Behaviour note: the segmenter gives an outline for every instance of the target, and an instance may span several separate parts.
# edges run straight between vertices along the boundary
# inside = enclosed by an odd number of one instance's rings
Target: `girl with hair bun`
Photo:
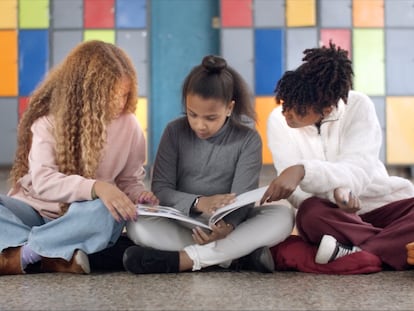
[[[255,112],[253,108],[251,94],[243,78],[219,56],[210,55],[204,57],[201,64],[194,67],[185,79],[182,88],[182,100],[185,116],[170,122],[164,131],[155,160],[152,181],[152,189],[159,199],[161,205],[172,206],[193,217],[199,217],[212,214],[216,209],[233,201],[236,195],[258,188],[262,161],[262,145],[260,135],[248,125],[255,121]],[[251,269],[262,272],[273,272],[274,264],[269,247],[277,244],[289,236],[293,228],[293,213],[291,207],[280,205],[270,205],[259,207],[248,205],[228,215],[214,227],[209,234],[200,228],[190,229],[173,220],[160,217],[142,217],[127,223],[127,235],[138,245],[129,247],[124,254],[123,262],[125,269],[133,273],[165,273],[191,270],[195,271],[214,265],[229,267],[234,259],[241,258],[231,266],[243,269]]]

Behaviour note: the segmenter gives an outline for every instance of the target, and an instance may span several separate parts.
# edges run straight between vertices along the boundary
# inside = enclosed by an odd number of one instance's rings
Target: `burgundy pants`
[[[329,234],[336,238],[342,244],[358,246],[362,249],[378,256],[387,265],[396,270],[403,270],[413,268],[407,264],[407,254],[405,245],[410,242],[414,242],[414,198],[397,201],[386,205],[364,214],[359,215],[343,212],[333,203],[328,200],[312,197],[303,202],[299,207],[296,218],[296,223],[299,234],[307,241],[313,244],[319,244],[321,239],[324,234]]]

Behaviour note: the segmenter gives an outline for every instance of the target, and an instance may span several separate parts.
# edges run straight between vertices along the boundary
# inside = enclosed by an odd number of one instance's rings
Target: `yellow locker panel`
[[[386,102],[386,160],[387,164],[396,165],[412,165],[414,162],[414,123],[412,119],[414,115],[414,97],[387,97]]]
[[[144,131],[144,135],[146,140],[146,157],[147,159],[146,163],[148,160],[148,105],[147,98],[145,97],[139,97],[137,107],[135,113],[139,123]]]
[[[385,95],[385,62],[384,33],[384,29],[376,29],[354,28],[353,33],[353,58],[354,80],[354,88],[371,96],[381,96]]]
[[[0,0],[0,29],[16,29],[17,27],[17,0]]]
[[[260,135],[262,139],[263,147],[263,164],[273,164],[273,160],[267,142],[267,135],[266,131],[267,127],[267,121],[270,114],[273,109],[277,106],[274,97],[256,97],[255,102],[255,108],[257,115],[257,121],[256,128]]]
[[[286,23],[288,27],[299,27],[312,26],[316,26],[316,15],[315,0],[286,0]]]
[[[27,29],[32,29],[34,28],[39,29],[44,29],[49,28],[49,0],[19,0],[19,22],[20,28]]]
[[[115,31],[113,30],[85,30],[84,33],[84,41],[95,40],[101,40],[105,42],[115,44]]]
[[[384,27],[384,0],[353,0],[353,27]]]
[[[5,30],[0,32],[0,48],[1,52],[0,61],[0,96],[18,96],[18,79],[17,42],[17,31],[13,30]]]

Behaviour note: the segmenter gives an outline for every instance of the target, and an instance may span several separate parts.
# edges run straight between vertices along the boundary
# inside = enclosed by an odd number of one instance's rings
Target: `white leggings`
[[[284,205],[265,205],[250,209],[247,219],[236,227],[227,237],[204,245],[199,245],[195,243],[192,237],[192,230],[182,225],[178,221],[160,217],[149,217],[143,216],[139,217],[137,221],[127,223],[127,233],[130,239],[136,244],[162,250],[178,251],[184,250],[193,261],[193,271],[206,267],[219,264],[228,265],[229,261],[245,256],[260,247],[267,246],[271,247],[283,241],[291,234],[294,224],[294,212],[291,207]]]

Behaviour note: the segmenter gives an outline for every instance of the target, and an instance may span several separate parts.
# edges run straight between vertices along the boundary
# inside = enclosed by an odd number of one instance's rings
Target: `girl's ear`
[[[323,117],[327,116],[328,115],[332,112],[333,108],[333,106],[328,106],[330,107],[325,107],[322,112],[323,112]]]
[[[235,102],[236,101],[232,100],[227,107],[227,115],[228,117],[232,115],[231,114],[234,108]]]

